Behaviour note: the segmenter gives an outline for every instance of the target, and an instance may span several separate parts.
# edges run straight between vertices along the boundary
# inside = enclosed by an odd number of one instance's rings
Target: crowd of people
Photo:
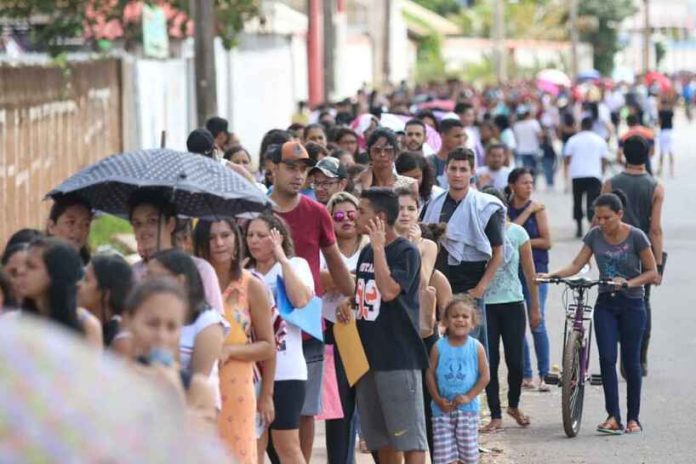
[[[519,406],[524,388],[549,392],[550,349],[545,318],[548,284],[537,284],[537,275],[575,275],[594,255],[601,276],[617,283],[600,289],[594,317],[608,417],[597,428],[605,433],[640,432],[640,391],[650,335],[650,284],[659,284],[664,263],[661,216],[664,188],[650,173],[655,141],[649,124],[660,124],[658,172],[666,155],[674,172],[671,133],[675,95],[638,87],[590,88],[583,95],[563,90],[554,96],[522,83],[478,91],[457,81],[412,89],[402,86],[323,107],[311,114],[302,106],[287,129],[270,129],[254,155],[217,116],[188,136],[187,151],[219,160],[268,195],[273,207],[252,219],[182,220],[171,197],[143,187],[129,198],[128,209],[139,256],[135,264],[114,253],[91,253],[88,240],[95,213],[86,199],[68,195],[55,200],[43,230],[23,229],[10,236],[1,258],[0,301],[4,317],[32,314],[68,328],[93,347],[128,359],[140,374],[159,377],[178,391],[193,423],[216,430],[237,462],[310,463],[317,421],[334,391],[341,415],[326,419],[326,451],[330,463],[353,463],[356,448],[373,453],[376,463],[424,463],[428,452],[435,463],[479,462],[479,433],[492,433],[504,427],[498,375],[501,339],[507,371],[507,415],[522,428],[532,422]],[[534,196],[542,173],[546,188],[554,189],[561,163],[572,187],[577,236],[585,238],[579,256],[568,266],[549,273],[552,238],[548,210]],[[334,334],[334,325],[355,323],[370,369],[351,385]],[[304,311],[320,298],[323,338],[305,332],[280,310],[281,301],[298,311]],[[628,389],[628,423],[621,422],[616,371],[618,341]],[[604,173],[615,143],[625,170],[610,178]],[[485,392],[491,420],[481,428],[479,395]],[[532,365],[526,327],[530,329],[537,366]],[[653,121],[648,102],[658,97],[657,119]],[[590,231],[583,233],[583,217],[589,219]],[[399,127],[385,123],[398,115]],[[629,127],[621,138],[622,117]]]

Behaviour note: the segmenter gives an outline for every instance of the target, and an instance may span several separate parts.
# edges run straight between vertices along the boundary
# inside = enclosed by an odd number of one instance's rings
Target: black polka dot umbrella
[[[207,219],[252,215],[270,207],[269,199],[252,183],[218,161],[198,155],[165,149],[146,149],[137,151],[113,155],[83,169],[70,177],[46,195],[55,199],[67,194],[75,195],[89,202],[95,210],[123,217],[128,216],[128,200],[136,190],[144,188],[160,191],[171,198],[180,216]]]

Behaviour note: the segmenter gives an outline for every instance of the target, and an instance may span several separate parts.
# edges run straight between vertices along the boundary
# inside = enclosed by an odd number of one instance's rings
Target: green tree
[[[89,11],[97,11],[99,19],[112,20],[122,20],[124,9],[134,0],[0,0],[0,18],[30,22],[39,18],[48,18],[38,27],[32,27],[32,42],[46,47],[51,56],[56,56],[67,50],[71,39],[85,36],[85,32],[97,19],[94,14],[88,14]],[[239,36],[243,29],[245,22],[261,15],[260,0],[215,0],[217,21],[214,26],[225,47],[229,49],[237,45]],[[123,28],[126,41],[141,41],[140,29],[134,30],[132,24]],[[169,0],[168,4],[187,14],[189,10],[189,0]],[[146,0],[147,4],[158,5],[164,2],[157,0]]]
[[[632,0],[585,0],[579,3],[578,16],[595,19],[586,23],[593,23],[593,27],[588,27],[581,31],[580,37],[582,41],[589,43],[593,46],[593,59],[595,68],[605,75],[609,75],[613,69],[615,55],[620,49],[618,38],[618,27],[624,19],[634,14],[636,10]]]
[[[445,16],[458,13],[462,8],[462,3],[458,0],[413,0],[417,3],[426,8],[436,12],[441,15]]]

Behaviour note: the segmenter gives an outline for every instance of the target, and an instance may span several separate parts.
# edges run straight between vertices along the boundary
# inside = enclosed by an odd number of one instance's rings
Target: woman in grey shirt
[[[625,367],[627,384],[627,421],[625,433],[641,432],[642,427],[639,421],[640,395],[642,376],[640,361],[641,341],[645,325],[646,315],[643,299],[645,285],[653,282],[657,276],[655,260],[647,236],[639,229],[622,222],[625,198],[620,198],[621,192],[600,195],[594,203],[596,226],[583,238],[584,246],[570,265],[547,276],[566,277],[576,274],[594,255],[599,269],[601,279],[612,279],[616,285],[600,287],[594,313],[594,321],[606,407],[608,418],[596,427],[598,431],[611,434],[623,434],[618,396],[618,384],[616,368],[617,354],[617,344],[621,344],[621,356]]]

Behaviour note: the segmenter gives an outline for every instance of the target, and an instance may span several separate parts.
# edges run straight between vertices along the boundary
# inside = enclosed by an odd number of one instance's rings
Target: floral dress
[[[256,405],[255,380],[259,379],[255,363],[230,359],[226,362],[220,364],[219,372],[222,407],[218,422],[221,436],[240,464],[257,464],[256,429]],[[223,295],[224,315],[231,327],[224,345],[251,343],[253,338],[248,296],[248,282],[254,276],[244,269],[241,278],[229,284]]]

